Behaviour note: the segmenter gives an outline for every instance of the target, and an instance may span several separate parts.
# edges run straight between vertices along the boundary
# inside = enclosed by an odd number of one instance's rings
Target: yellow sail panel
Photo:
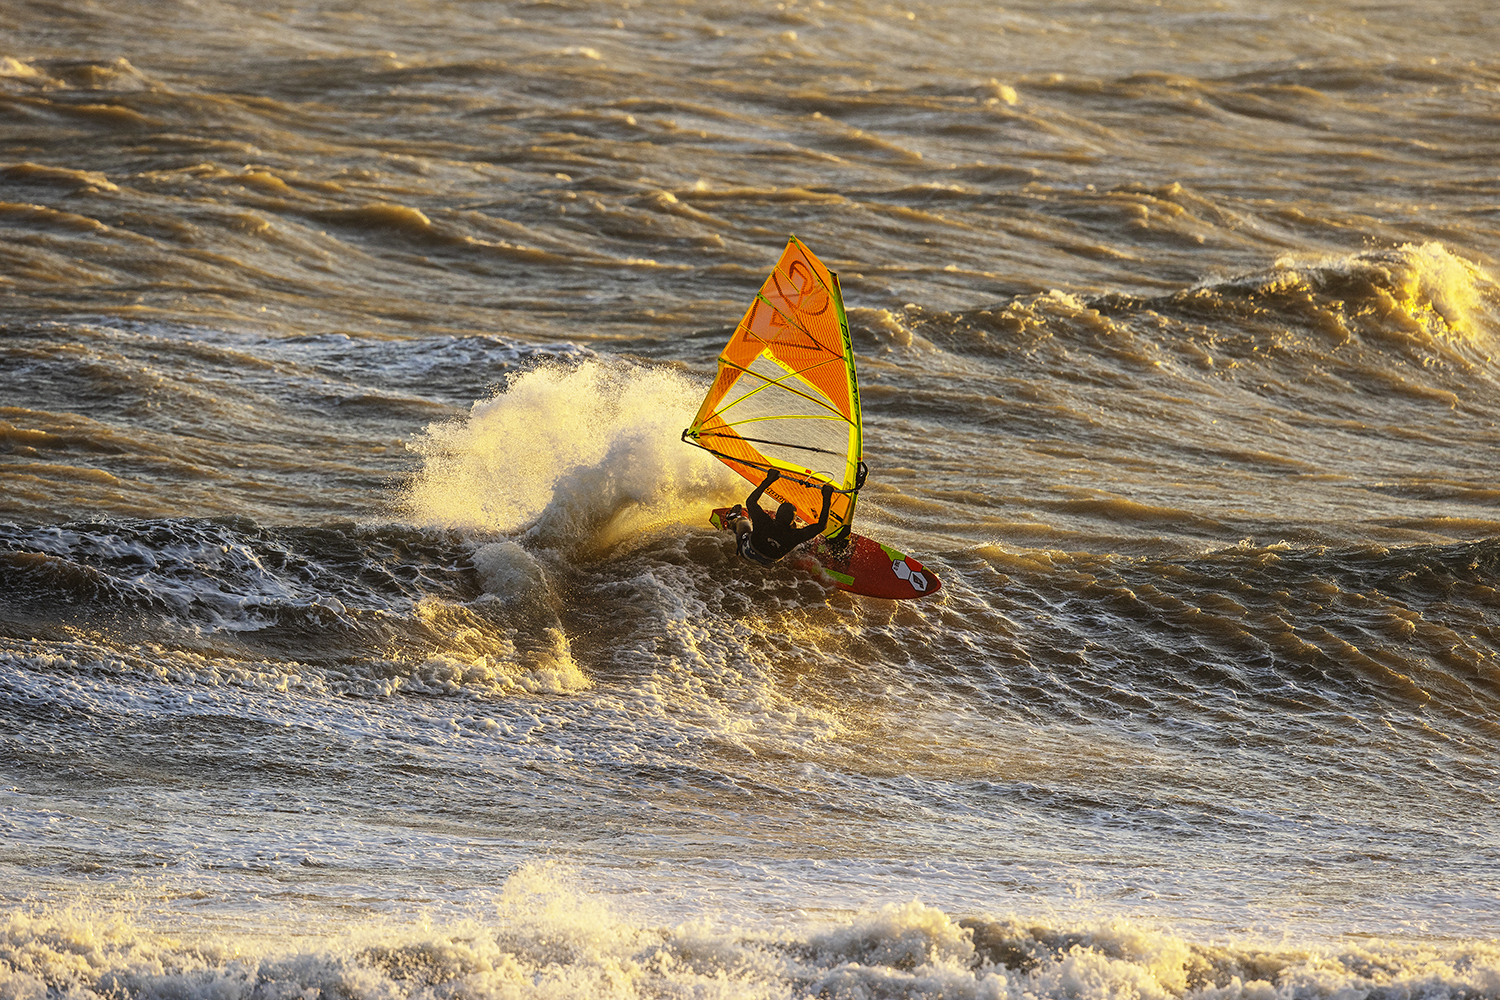
[[[857,495],[862,439],[859,393],[847,321],[837,278],[794,236],[719,357],[719,372],[684,439],[707,449],[748,480],[758,484],[771,466],[784,474],[767,492],[779,501],[791,502],[804,522],[815,522],[823,505],[819,487],[826,482],[851,492],[834,496],[826,534],[834,534],[850,525]]]

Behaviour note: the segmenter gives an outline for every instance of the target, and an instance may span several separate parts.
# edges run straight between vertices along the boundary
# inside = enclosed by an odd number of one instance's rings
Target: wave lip
[[[1466,364],[1487,363],[1500,332],[1500,282],[1477,264],[1456,254],[1441,243],[1429,242],[1343,256],[1292,254],[1282,256],[1269,271],[1205,283],[1151,303],[1153,307],[1194,311],[1224,309],[1227,315],[1279,315],[1331,337],[1335,344],[1363,338],[1438,354]]]

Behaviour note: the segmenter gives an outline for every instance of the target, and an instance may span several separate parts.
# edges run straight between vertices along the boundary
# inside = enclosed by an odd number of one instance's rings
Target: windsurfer
[[[795,507],[790,503],[782,503],[773,518],[759,503],[764,491],[781,476],[777,469],[771,468],[762,482],[747,498],[744,508],[730,512],[735,516],[732,522],[740,554],[746,558],[766,566],[773,565],[800,544],[817,536],[827,527],[834,487],[830,482],[822,485],[823,509],[816,524],[798,529],[794,525]]]

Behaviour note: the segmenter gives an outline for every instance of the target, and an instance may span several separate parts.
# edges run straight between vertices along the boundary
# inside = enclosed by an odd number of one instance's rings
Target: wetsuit
[[[774,517],[761,507],[759,501],[765,490],[778,476],[769,475],[748,497],[745,505],[752,529],[739,537],[739,551],[745,557],[766,566],[773,565],[800,544],[817,536],[826,528],[831,507],[831,492],[825,492],[823,509],[817,524],[798,529],[790,525],[784,528],[777,523]]]

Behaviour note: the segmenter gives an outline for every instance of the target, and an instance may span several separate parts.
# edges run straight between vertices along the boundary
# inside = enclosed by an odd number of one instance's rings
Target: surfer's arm
[[[799,531],[795,534],[792,546],[811,540],[821,534],[826,527],[830,516],[832,496],[834,491],[833,485],[825,483],[822,488],[823,506],[818,522]]]
[[[747,497],[745,505],[746,513],[750,520],[752,527],[756,530],[766,530],[774,523],[772,519],[759,502],[767,487],[778,478],[780,474],[778,470],[771,468],[762,483]]]
[[[823,507],[818,521],[814,527],[817,533],[821,533],[826,528],[830,514],[834,487],[831,483],[825,483],[821,488],[823,500]]]
[[[747,497],[746,508],[753,508],[757,507],[760,499],[769,485],[778,479],[780,475],[779,470],[771,468],[759,486]]]

